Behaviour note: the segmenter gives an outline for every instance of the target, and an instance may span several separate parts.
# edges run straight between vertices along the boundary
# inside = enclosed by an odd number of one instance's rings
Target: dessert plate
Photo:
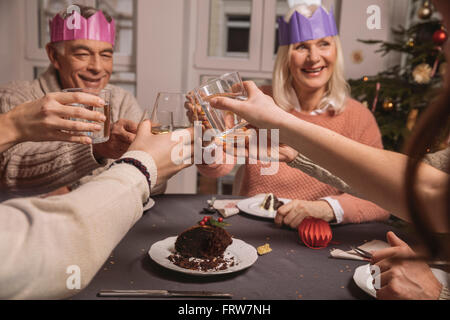
[[[143,209],[144,212],[151,209],[155,204],[155,201],[151,198],[150,198],[148,203]]]
[[[373,278],[371,274],[370,264],[369,264],[358,267],[355,271],[353,278],[358,287],[360,288],[368,294],[375,298],[376,298],[376,291],[372,282]],[[432,271],[438,281],[447,287],[447,273],[439,269],[431,268]]]
[[[237,207],[242,211],[248,214],[263,218],[274,219],[276,215],[276,211],[271,211],[265,210],[260,208],[261,203],[264,201],[265,195],[259,195],[254,197],[243,200],[237,203]],[[279,198],[280,201],[284,202],[285,205],[293,200],[283,198]]]
[[[250,245],[241,240],[233,238],[233,242],[226,250],[224,254],[225,259],[230,260],[233,258],[234,265],[224,270],[214,270],[206,271],[185,269],[176,265],[168,259],[169,256],[175,253],[175,242],[177,238],[175,235],[174,237],[170,237],[155,243],[151,247],[148,253],[152,260],[164,267],[179,272],[193,275],[204,276],[209,276],[227,274],[243,270],[249,267],[255,263],[258,257],[256,249]]]

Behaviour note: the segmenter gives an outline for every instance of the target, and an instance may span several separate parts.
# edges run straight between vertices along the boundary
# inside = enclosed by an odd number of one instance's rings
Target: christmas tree
[[[390,42],[374,40],[358,40],[369,45],[379,45],[377,51],[384,56],[392,52],[400,52],[403,56],[402,63],[393,66],[373,76],[350,80],[349,83],[352,88],[352,95],[371,109],[376,118],[382,134],[385,149],[397,151],[401,151],[404,142],[410,134],[419,116],[435,97],[442,85],[445,68],[445,59],[442,47],[447,39],[447,31],[434,13],[434,9],[429,1],[412,0],[411,25],[406,28],[401,26],[394,29],[394,40]],[[430,146],[430,151],[435,151],[440,146]]]

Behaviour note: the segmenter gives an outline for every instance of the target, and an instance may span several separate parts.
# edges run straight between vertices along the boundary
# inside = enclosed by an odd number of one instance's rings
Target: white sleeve
[[[78,189],[66,195],[44,199],[38,198],[15,199],[0,204],[0,299],[57,299],[70,297],[81,291],[67,286],[67,282],[73,274],[67,274],[71,267],[79,268],[81,289],[86,287],[107,259],[112,251],[135,223],[141,218],[143,211],[143,204],[150,195],[149,187],[145,176],[134,166],[126,164],[118,164]],[[132,157],[142,162],[152,174],[156,175],[156,167],[152,158],[144,152],[126,153],[124,157]],[[156,181],[156,177],[152,178],[152,186]]]
[[[336,219],[336,223],[333,224],[341,224],[343,220],[344,216],[344,211],[338,200],[334,199],[330,197],[323,197],[325,198],[321,198],[321,200],[327,201],[333,210]]]

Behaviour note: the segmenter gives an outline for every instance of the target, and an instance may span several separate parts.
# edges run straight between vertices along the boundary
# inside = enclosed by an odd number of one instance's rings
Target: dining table
[[[231,295],[233,300],[369,300],[373,298],[358,287],[353,280],[355,269],[369,263],[365,261],[335,259],[330,256],[330,250],[334,248],[347,250],[375,239],[386,241],[386,233],[391,230],[408,242],[417,242],[418,238],[414,233],[406,228],[398,228],[383,222],[377,222],[331,226],[333,238],[328,247],[320,250],[311,249],[303,244],[296,230],[286,227],[278,227],[272,219],[257,217],[243,212],[223,220],[230,225],[225,228],[235,239],[239,239],[255,248],[269,243],[272,252],[261,256],[248,268],[230,273],[215,275],[195,275],[176,271],[160,265],[150,258],[149,251],[152,245],[169,237],[174,237],[203,219],[206,213],[202,212],[213,195],[162,195],[153,197],[155,204],[130,230],[113,251],[107,260],[87,287],[71,299],[75,300],[122,299],[128,298],[106,298],[98,295],[103,290],[156,290],[205,291],[227,293]],[[241,197],[226,196],[213,196],[219,199],[245,199]],[[216,219],[221,216],[217,213],[212,215]]]

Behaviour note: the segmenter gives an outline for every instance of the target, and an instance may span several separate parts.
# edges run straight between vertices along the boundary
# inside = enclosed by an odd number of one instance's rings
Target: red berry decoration
[[[221,222],[219,223],[223,222],[223,218],[221,217],[219,217],[218,220],[218,222]]]
[[[299,235],[304,244],[308,247],[312,249],[322,249],[327,247],[330,242],[332,238],[332,232],[328,222],[320,219],[312,218],[307,218],[303,220],[298,229]]]
[[[202,226],[205,226],[205,221],[201,221],[199,224]]]
[[[446,41],[448,39],[448,35],[445,31],[441,29],[442,30],[437,30],[433,35],[432,39],[434,44],[439,45],[437,46],[442,46]]]

